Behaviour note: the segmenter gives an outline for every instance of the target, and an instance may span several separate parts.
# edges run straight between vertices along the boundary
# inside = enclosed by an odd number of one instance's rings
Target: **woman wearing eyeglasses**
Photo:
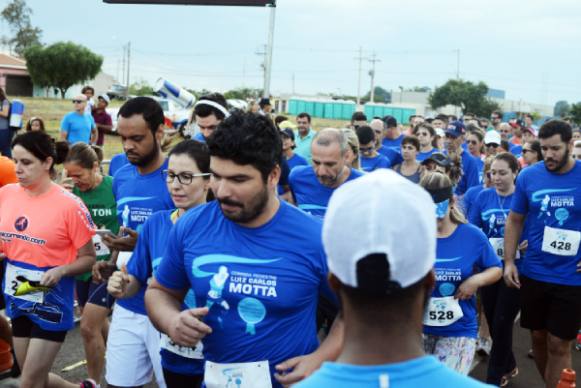
[[[492,347],[488,366],[487,383],[503,387],[508,384],[509,379],[518,374],[515,357],[512,351],[512,332],[514,320],[520,308],[519,299],[519,293],[517,289],[507,287],[504,281],[500,279],[492,285],[482,288],[481,293],[484,312],[489,326],[492,339]],[[498,257],[502,259],[504,255],[504,239],[505,223],[508,216],[515,187],[515,180],[519,170],[519,165],[515,156],[510,153],[506,152],[495,155],[490,171],[491,188],[483,190],[478,196],[472,207],[469,217],[469,221],[480,228],[487,236]],[[517,260],[518,267],[521,260]],[[525,244],[521,244],[522,249]]]
[[[210,180],[209,166],[210,162],[209,152],[205,144],[192,140],[185,140],[174,147],[169,154],[168,169],[164,171],[168,190],[177,209],[155,212],[145,223],[137,241],[137,245],[125,270],[115,272],[109,279],[108,290],[111,295],[120,299],[139,295],[141,303],[149,280],[160,263],[170,231],[174,223],[187,211],[206,202]],[[203,375],[203,360],[200,346],[193,348],[182,347],[173,343],[166,335],[162,334],[161,347],[161,361],[165,381],[168,387],[200,387]],[[197,306],[194,298],[186,295],[184,308],[193,308]]]
[[[62,185],[70,190],[82,200],[91,213],[92,218],[98,229],[105,230],[109,233],[118,234],[119,226],[117,218],[117,205],[112,191],[113,177],[101,175],[99,158],[92,146],[78,142],[71,147],[64,162],[64,168],[70,181]],[[80,325],[87,362],[88,377],[94,381],[99,382],[104,368],[105,345],[109,326],[108,316],[111,312],[113,299],[107,295],[106,284],[92,282],[91,271],[76,277],[76,289],[77,299],[82,310],[82,317]],[[98,261],[110,260],[111,252],[103,242],[99,233],[93,236],[93,243]]]
[[[538,162],[543,160],[541,148],[540,143],[538,140],[527,141],[523,146],[522,153],[522,159],[519,160],[522,167],[526,167],[534,164]]]
[[[424,122],[417,125],[413,130],[413,134],[418,138],[420,146],[419,152],[417,154],[416,158],[420,163],[429,157],[434,153],[439,151],[434,146],[436,136],[436,132],[434,128],[428,123]]]

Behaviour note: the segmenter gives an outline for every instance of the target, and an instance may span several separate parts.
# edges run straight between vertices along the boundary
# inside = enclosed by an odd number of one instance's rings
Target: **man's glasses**
[[[83,103],[85,101],[81,100],[72,100],[72,103],[77,104]]]
[[[165,178],[167,183],[173,183],[177,177],[179,183],[183,185],[190,185],[195,177],[202,177],[211,176],[211,173],[191,173],[183,172],[179,174],[176,174],[168,170],[163,170],[163,174]]]
[[[493,148],[498,148],[499,146],[499,144],[495,143],[490,143],[486,144],[486,147]]]
[[[362,153],[368,153],[373,151],[374,149],[373,145],[368,147],[359,147],[359,151]]]

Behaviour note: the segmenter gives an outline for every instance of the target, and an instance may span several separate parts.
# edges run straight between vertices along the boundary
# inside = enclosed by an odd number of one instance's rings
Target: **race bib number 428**
[[[556,255],[563,256],[576,256],[578,252],[581,239],[581,232],[563,229],[548,227],[550,226],[545,226],[544,230],[542,246],[542,251]]]

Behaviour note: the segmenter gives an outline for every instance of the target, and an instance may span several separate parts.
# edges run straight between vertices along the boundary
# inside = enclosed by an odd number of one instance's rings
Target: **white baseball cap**
[[[110,103],[110,99],[108,95],[106,94],[101,94],[97,97],[103,99],[108,104]]]
[[[391,170],[380,169],[342,185],[333,193],[324,219],[323,232],[323,244],[327,256],[329,270],[346,286],[389,293],[393,289],[406,288],[420,281],[435,265],[437,232],[433,200],[427,191]],[[361,268],[361,260],[373,254],[386,255],[387,276],[377,277],[373,268]]]
[[[484,144],[486,145],[494,143],[495,144],[500,145],[501,143],[501,137],[500,133],[495,130],[491,130],[491,131],[486,132],[484,139]]]

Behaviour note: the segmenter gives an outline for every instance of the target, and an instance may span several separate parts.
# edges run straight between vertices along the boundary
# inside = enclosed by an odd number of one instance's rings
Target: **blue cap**
[[[465,127],[463,122],[459,121],[453,121],[449,123],[445,133],[452,136],[456,138],[463,135],[465,132]]]

